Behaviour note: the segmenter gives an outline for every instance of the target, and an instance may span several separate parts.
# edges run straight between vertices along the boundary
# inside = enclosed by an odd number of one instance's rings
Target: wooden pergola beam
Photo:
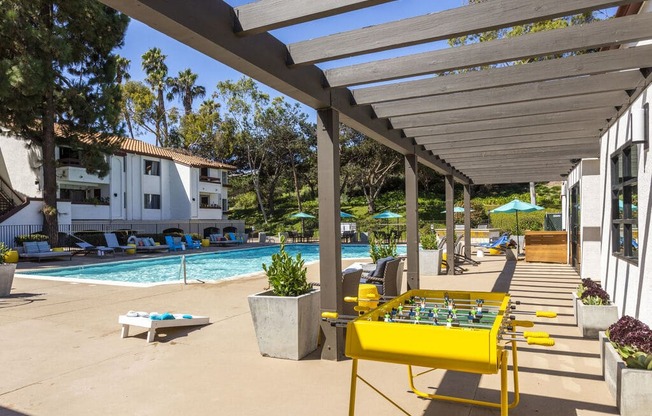
[[[515,143],[504,144],[494,140],[494,144],[489,144],[481,146],[465,147],[456,148],[453,143],[449,146],[442,146],[435,149],[430,149],[431,145],[425,147],[441,158],[445,158],[451,155],[461,155],[471,153],[476,153],[479,149],[486,151],[500,150],[505,148],[523,150],[553,148],[565,146],[589,145],[599,143],[599,139],[595,137],[590,137],[583,136],[570,139],[553,139],[530,141],[523,141]]]
[[[356,104],[366,104],[467,91],[478,91],[483,89],[501,87],[571,77],[590,75],[634,69],[652,67],[652,45],[644,45],[636,47],[617,49],[504,67],[490,68],[480,71],[473,71],[447,75],[418,80],[394,83],[371,87],[357,88],[352,91]]]
[[[236,18],[235,31],[240,35],[252,35],[283,27],[310,21],[368,7],[394,0],[327,0],[315,1],[293,0],[259,0],[254,2],[245,4],[234,8]]]
[[[627,103],[629,96],[623,91],[610,92],[540,100],[536,102],[514,103],[469,109],[461,109],[431,113],[394,117],[390,118],[393,128],[400,128],[453,123],[458,123],[466,121],[475,121],[488,120],[520,116],[556,113],[578,110],[609,107],[616,107]]]
[[[563,143],[571,140],[588,138],[599,139],[599,134],[589,135],[583,130],[554,133],[536,134],[524,136],[500,137],[462,141],[447,141],[436,143],[422,143],[416,138],[417,144],[423,145],[425,149],[437,154],[441,151],[464,149],[474,149],[478,147],[486,148],[497,145],[502,146],[506,146],[517,145],[523,143],[539,143],[554,142]]]
[[[622,17],[579,26],[571,26],[566,28],[534,33],[512,38],[502,39],[445,49],[336,68],[325,71],[326,78],[329,86],[334,87],[350,86],[476,67],[564,53],[618,45],[652,38],[652,12],[639,15]],[[615,38],[614,33],[620,35]]]
[[[612,107],[592,109],[559,113],[555,113],[526,116],[521,116],[491,120],[473,121],[439,125],[408,128],[403,129],[404,134],[408,137],[450,135],[466,133],[489,134],[496,130],[517,129],[527,126],[530,128],[535,128],[539,127],[544,128],[559,125],[571,124],[576,123],[582,124],[587,123],[594,123],[598,129],[609,119],[616,115],[616,110]]]
[[[520,138],[520,140],[527,140],[537,136],[582,131],[582,132],[593,131],[597,137],[600,133],[599,128],[594,121],[585,121],[587,122],[553,124],[538,126],[525,126],[521,127],[470,132],[422,136],[414,136],[415,142],[420,145],[452,144],[457,146],[476,145],[481,140],[492,140],[512,138]]]
[[[384,118],[441,111],[488,106],[499,104],[534,101],[551,98],[566,97],[593,93],[634,89],[644,81],[643,75],[637,69],[629,71],[530,83],[506,87],[495,88],[478,91],[472,91],[394,101],[372,104],[373,109],[378,117]]]
[[[565,16],[632,3],[641,0],[577,0],[571,1],[549,0],[494,0],[490,3],[479,3],[435,13],[331,35],[287,45],[293,64],[315,63],[429,42],[444,40],[465,35],[479,33],[496,29]]]

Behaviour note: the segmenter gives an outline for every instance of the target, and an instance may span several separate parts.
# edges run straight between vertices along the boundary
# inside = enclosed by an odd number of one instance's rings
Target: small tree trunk
[[[534,205],[536,205],[536,192],[535,185],[534,181],[529,183],[530,187],[530,203]]]
[[[43,195],[44,205],[42,210],[44,218],[43,224],[43,228],[49,239],[50,245],[54,246],[58,245],[58,228],[56,171],[55,158],[54,117],[54,107],[53,90],[50,86],[46,93],[45,99],[46,103],[43,121],[43,140],[42,144],[43,158]]]

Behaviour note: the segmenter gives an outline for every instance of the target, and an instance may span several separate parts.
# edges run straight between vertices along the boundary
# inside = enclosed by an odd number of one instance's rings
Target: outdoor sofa
[[[38,242],[23,242],[23,252],[19,254],[20,259],[21,258],[32,260],[37,259],[39,262],[43,259],[62,258],[66,257],[70,260],[73,254],[69,251],[52,251],[50,246],[48,242],[44,241]]]

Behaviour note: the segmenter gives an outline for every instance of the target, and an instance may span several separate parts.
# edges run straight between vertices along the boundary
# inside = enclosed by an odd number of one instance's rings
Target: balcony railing
[[[222,209],[222,206],[221,206],[217,204],[200,204],[200,208],[205,209]]]
[[[200,181],[204,182],[208,182],[220,184],[221,183],[221,179],[217,177],[214,177],[205,175],[201,175],[200,177]]]

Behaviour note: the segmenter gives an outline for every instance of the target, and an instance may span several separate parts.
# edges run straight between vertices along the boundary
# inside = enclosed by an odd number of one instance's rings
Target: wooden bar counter
[[[567,231],[530,231],[525,233],[525,252],[526,256],[525,260],[528,262],[537,262],[558,263],[567,264]]]

